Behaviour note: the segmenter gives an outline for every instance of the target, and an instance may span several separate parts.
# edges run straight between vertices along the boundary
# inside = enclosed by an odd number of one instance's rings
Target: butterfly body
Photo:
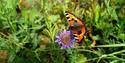
[[[71,13],[67,11],[66,12],[66,17],[69,23],[69,30],[71,30],[75,38],[78,40],[77,43],[81,43],[83,38],[84,38],[85,32],[86,34],[86,29],[85,24],[82,20],[78,18],[74,15]]]

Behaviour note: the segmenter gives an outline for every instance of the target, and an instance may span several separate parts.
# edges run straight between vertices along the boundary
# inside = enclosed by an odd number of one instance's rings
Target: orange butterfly
[[[76,42],[80,44],[82,42],[82,38],[83,40],[85,33],[86,35],[87,30],[85,26],[84,20],[83,22],[82,20],[78,18],[74,15],[71,13],[67,11],[64,13],[66,13],[66,17],[69,23],[69,30],[71,30],[76,40],[77,38],[78,42]]]

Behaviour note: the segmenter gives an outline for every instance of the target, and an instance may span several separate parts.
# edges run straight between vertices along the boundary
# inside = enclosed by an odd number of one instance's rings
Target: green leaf
[[[120,39],[125,40],[125,34],[121,33],[122,34],[118,34],[117,37]]]

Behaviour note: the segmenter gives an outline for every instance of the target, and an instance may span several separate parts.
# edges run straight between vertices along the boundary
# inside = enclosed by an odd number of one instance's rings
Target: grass
[[[20,3],[18,0],[0,0],[0,52],[0,62],[7,63],[24,63],[22,62],[31,63],[124,63],[125,61],[125,30],[125,5],[124,0],[72,0],[29,0],[32,1],[26,0],[28,4],[25,4],[25,2]],[[92,46],[88,44],[93,42],[92,41],[92,40],[87,37],[85,40],[87,44],[85,44],[83,48],[79,48],[65,49],[60,49],[60,48],[55,42],[55,37],[58,33],[59,32],[65,29],[67,29],[68,25],[68,23],[66,19],[65,12],[67,10],[71,12],[77,16],[85,21],[85,25],[92,35],[92,37],[96,42],[96,46]],[[21,11],[22,12],[16,10],[18,7],[18,5]],[[27,5],[29,4],[30,6]]]

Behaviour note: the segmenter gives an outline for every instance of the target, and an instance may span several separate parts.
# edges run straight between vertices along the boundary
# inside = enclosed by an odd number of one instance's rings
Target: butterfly
[[[69,23],[69,30],[71,30],[73,34],[73,35],[77,41],[77,43],[81,44],[80,43],[82,42],[82,38],[83,40],[85,33],[86,35],[87,30],[85,24],[85,22],[78,18],[74,15],[71,13],[67,11],[65,12],[67,20]]]

